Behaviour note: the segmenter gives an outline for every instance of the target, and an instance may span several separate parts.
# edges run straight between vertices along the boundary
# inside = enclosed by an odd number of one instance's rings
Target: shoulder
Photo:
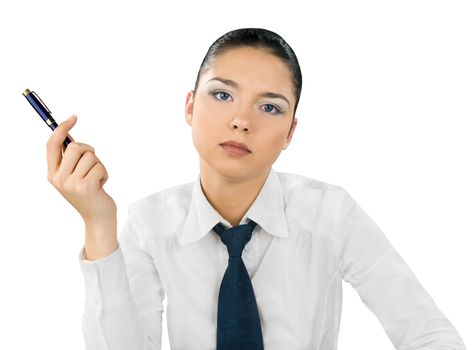
[[[158,208],[162,206],[178,206],[190,199],[192,197],[192,193],[194,182],[189,182],[180,184],[165,188],[158,191],[152,193],[133,202],[134,206],[149,206],[153,207]]]
[[[305,199],[312,201],[310,202],[336,198],[345,196],[346,190],[341,185],[320,180],[320,179],[299,174],[284,172],[276,172],[279,177],[283,193],[286,199],[290,200]]]
[[[141,220],[145,225],[159,226],[160,228],[174,226],[175,223],[183,218],[188,211],[190,202],[192,197],[194,182],[187,182],[162,189],[147,195],[132,202],[129,208],[131,216],[136,220]]]
[[[291,218],[309,231],[315,231],[333,232],[333,231],[347,207],[351,205],[352,198],[343,186],[316,178],[311,177],[299,174],[283,172],[276,172],[280,180],[285,205],[286,215]]]

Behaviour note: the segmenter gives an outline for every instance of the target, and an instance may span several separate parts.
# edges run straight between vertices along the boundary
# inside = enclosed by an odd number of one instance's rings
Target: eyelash
[[[211,90],[213,91],[209,91],[210,96],[211,95],[219,101],[224,101],[226,100],[221,100],[216,97],[217,94],[220,93],[224,93],[230,96],[231,96],[230,94],[224,91],[216,90]],[[282,112],[282,110],[278,107],[276,105],[270,104],[265,104],[263,105],[268,105],[273,106],[276,111],[276,113],[267,112],[270,114],[281,114]]]

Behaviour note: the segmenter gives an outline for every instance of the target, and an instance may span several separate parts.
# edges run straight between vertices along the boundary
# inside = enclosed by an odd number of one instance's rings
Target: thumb
[[[75,114],[73,115],[61,123],[60,125],[64,125],[62,127],[67,131],[69,131],[75,124],[77,120],[77,116]],[[74,140],[71,135],[70,136],[67,132],[67,135],[73,142]]]
[[[77,116],[75,114],[70,117],[64,121],[59,124],[54,133],[55,134],[60,133],[58,134],[64,135],[64,132],[66,135],[64,136],[58,137],[63,140],[67,137],[73,142],[75,142],[74,138],[67,132],[75,125],[75,124],[77,120]],[[63,154],[65,151],[66,147],[63,143],[61,146],[62,152]]]
[[[73,115],[64,121],[63,123],[66,123],[71,126],[74,125],[77,120],[77,116],[75,114]]]
[[[57,125],[56,129],[60,128],[59,129],[61,130],[66,129],[64,130],[69,130],[73,127],[77,120],[77,116],[76,115],[72,115],[72,116]],[[63,131],[58,131],[58,133],[61,133]]]

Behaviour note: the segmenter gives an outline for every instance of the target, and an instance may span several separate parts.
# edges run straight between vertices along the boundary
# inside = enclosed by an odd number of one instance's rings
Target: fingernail
[[[78,117],[76,115],[72,115],[72,116],[68,118],[68,122],[69,121],[76,119]]]

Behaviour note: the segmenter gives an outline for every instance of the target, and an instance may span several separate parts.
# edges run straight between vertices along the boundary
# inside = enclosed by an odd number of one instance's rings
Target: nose
[[[249,128],[248,126],[243,126],[239,123],[235,121],[233,123],[233,129],[241,129],[246,132],[250,129]]]
[[[244,107],[237,110],[237,113],[231,121],[231,125],[232,129],[240,129],[246,132],[248,132],[251,128],[251,122],[252,118],[251,113],[251,108],[249,108],[245,109]]]

